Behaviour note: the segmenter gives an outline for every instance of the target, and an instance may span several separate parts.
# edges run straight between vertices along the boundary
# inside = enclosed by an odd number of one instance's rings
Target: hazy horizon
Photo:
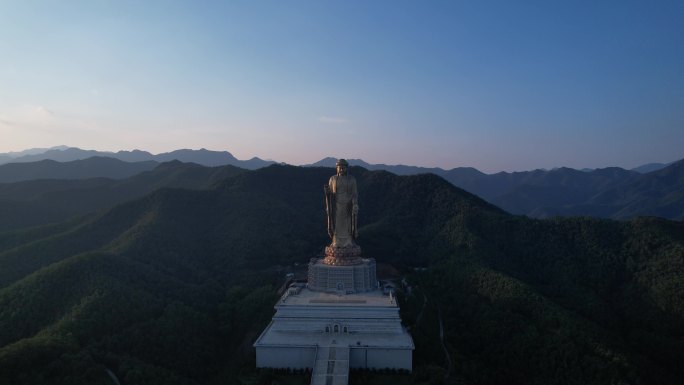
[[[370,163],[401,164],[443,168],[474,167],[486,173],[567,167],[578,169],[616,166],[628,169],[649,163],[665,163],[684,158],[684,24],[684,2],[611,1],[599,2],[434,2],[382,1],[365,3],[300,1],[230,2],[105,1],[93,2],[7,1],[0,3],[0,50],[0,153],[61,145],[104,151],[142,149],[156,154],[186,148],[228,151],[241,160],[257,157],[295,164],[309,164],[331,155],[362,159]]]
[[[179,150],[191,150],[195,151],[202,150],[228,152],[240,161],[246,161],[256,157],[262,160],[288,164],[296,166],[306,166],[328,158],[358,160],[364,161],[370,164],[384,164],[390,166],[412,166],[430,168],[435,167],[447,170],[460,167],[472,167],[488,174],[492,174],[500,172],[521,172],[537,170],[550,170],[569,166],[562,165],[549,168],[544,168],[540,167],[524,170],[520,169],[512,170],[483,170],[470,165],[464,165],[448,168],[436,166],[428,166],[417,164],[377,162],[370,162],[365,159],[351,156],[328,156],[320,158],[307,162],[295,164],[276,159],[254,155],[255,156],[241,157],[237,156],[228,149],[192,148],[177,148],[169,151],[155,152],[139,148],[128,150],[102,150],[63,145],[56,145],[58,146],[31,148],[24,149],[17,151],[12,151],[1,153],[0,154],[20,154],[20,157],[30,154],[39,154],[43,152],[37,150],[63,150],[71,148],[75,148],[85,151],[95,151],[115,154],[121,151],[126,152],[139,151],[148,152],[154,156]],[[680,158],[661,162],[656,162],[642,163],[632,167],[625,167],[618,165],[609,165],[593,167],[588,167],[583,169],[599,169],[613,167],[619,167],[627,170],[634,169],[641,166],[658,163],[667,165],[678,161],[684,158]],[[24,152],[28,152],[28,154],[22,154]]]

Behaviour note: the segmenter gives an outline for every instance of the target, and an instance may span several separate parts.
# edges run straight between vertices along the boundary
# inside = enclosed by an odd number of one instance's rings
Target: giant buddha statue
[[[358,263],[357,259],[360,255],[360,247],[354,242],[358,235],[357,225],[358,205],[358,196],[356,179],[348,173],[348,162],[344,159],[339,159],[336,164],[336,175],[331,176],[324,188],[326,200],[327,229],[332,242],[326,249],[326,262],[330,264],[351,264]]]

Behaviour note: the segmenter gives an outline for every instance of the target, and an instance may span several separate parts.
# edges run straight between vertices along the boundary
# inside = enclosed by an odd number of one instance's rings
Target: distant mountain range
[[[549,171],[539,171],[516,173],[502,173],[475,177],[468,180],[453,174],[444,177],[450,182],[484,198],[494,204],[514,214],[523,214],[531,217],[542,218],[553,216],[593,216],[620,219],[643,215],[662,216],[673,219],[684,219],[684,161],[679,161],[659,170],[644,174],[617,168],[607,168],[584,172],[566,168],[562,168]]]
[[[472,167],[461,167],[447,170],[436,167],[426,167],[403,165],[371,164],[361,159],[345,159],[353,166],[359,166],[371,170],[384,170],[389,171],[397,175],[413,175],[423,173],[433,173],[437,175],[443,176],[455,170],[462,170],[466,173],[475,171],[478,174],[482,174],[487,175]],[[646,173],[659,170],[675,162],[669,163],[650,163],[636,167],[629,170],[641,173]],[[326,157],[314,163],[302,165],[305,167],[335,167],[337,158],[330,157]],[[580,171],[586,172],[590,172],[597,169],[584,168]],[[549,171],[542,169],[537,169],[536,171]],[[560,169],[555,167],[553,170]]]
[[[230,165],[250,170],[261,168],[278,162],[254,157],[248,160],[238,160],[230,152],[222,151],[181,149],[169,152],[154,155],[149,152],[140,150],[109,152],[105,151],[87,150],[62,145],[49,148],[34,148],[16,152],[0,153],[0,165],[8,163],[21,163],[34,162],[42,160],[52,160],[60,162],[66,162],[86,159],[92,157],[103,157],[112,158],[127,162],[136,162],[147,161],[164,162],[176,160],[207,166],[215,166]],[[461,167],[448,170],[436,167],[432,168],[416,166],[404,165],[370,164],[361,159],[347,159],[352,166],[360,166],[369,170],[383,170],[391,172],[397,175],[412,175],[424,173],[431,173],[442,176],[451,174],[476,176],[487,175],[472,167]],[[659,170],[673,164],[672,163],[649,163],[629,170],[639,173],[647,173]],[[301,165],[305,167],[335,167],[337,159],[332,157],[326,157],[314,163]],[[597,170],[584,168],[580,171],[589,172]]]
[[[227,151],[214,151],[203,149],[198,150],[182,149],[154,155],[146,151],[137,150],[129,151],[107,152],[91,150],[85,150],[73,147],[59,146],[47,149],[32,149],[23,151],[0,154],[0,164],[34,162],[44,160],[52,160],[60,162],[66,162],[94,157],[105,157],[112,158],[127,162],[141,162],[145,161],[164,162],[176,160],[188,163],[194,163],[206,166],[217,166],[230,165],[250,170],[267,166],[276,162],[263,160],[257,157],[246,160],[239,160]]]
[[[667,164],[655,163],[645,165],[629,170],[616,167],[588,170],[577,170],[563,167],[554,169],[486,174],[472,167],[461,167],[448,170],[404,165],[370,164],[360,159],[348,159],[351,165],[371,170],[384,170],[399,175],[412,175],[428,173],[439,175],[454,185],[479,196],[511,213],[538,218],[558,216],[590,216],[623,219],[638,216],[656,216],[680,220],[684,219],[684,160]],[[261,168],[276,163],[255,158],[246,161],[238,160],[228,152],[202,150],[181,150],[155,155],[142,151],[100,152],[64,147],[48,149],[33,149],[14,153],[0,154],[0,159],[11,159],[11,163],[0,165],[0,183],[7,183],[40,179],[78,179],[98,177],[121,179],[130,177],[140,172],[153,170],[160,162],[176,161],[189,162],[211,167],[229,165],[247,169]],[[304,167],[334,167],[336,159],[329,157]]]
[[[539,170],[507,173],[485,174],[474,168],[462,167],[449,170],[400,165],[369,164],[359,159],[349,159],[350,164],[373,170],[385,170],[400,175],[410,175],[424,173],[432,173],[442,177],[454,185],[481,197],[511,213],[525,215],[536,218],[545,218],[555,216],[591,216],[622,219],[638,216],[657,216],[680,220],[684,219],[684,159],[667,164],[649,164],[630,170],[614,167],[582,171],[564,167],[548,170]],[[334,167],[336,159],[327,158],[306,166],[319,167]]]

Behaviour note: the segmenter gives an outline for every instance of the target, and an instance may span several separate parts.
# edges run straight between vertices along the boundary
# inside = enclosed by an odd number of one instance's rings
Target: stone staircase
[[[349,353],[350,349],[347,347],[340,347],[333,344],[329,346],[319,346],[317,350],[311,381],[311,385],[347,385],[349,374]]]

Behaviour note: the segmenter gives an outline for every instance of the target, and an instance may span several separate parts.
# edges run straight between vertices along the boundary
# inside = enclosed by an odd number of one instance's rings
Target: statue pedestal
[[[367,292],[378,288],[378,284],[376,276],[376,263],[373,258],[365,259],[358,257],[353,260],[337,259],[332,261],[327,257],[323,259],[311,259],[308,269],[308,286],[309,290],[345,294]]]
[[[327,246],[325,249],[325,257],[322,262],[327,265],[334,266],[344,266],[359,265],[364,263],[361,257],[361,248],[357,244],[352,246],[344,247]]]

